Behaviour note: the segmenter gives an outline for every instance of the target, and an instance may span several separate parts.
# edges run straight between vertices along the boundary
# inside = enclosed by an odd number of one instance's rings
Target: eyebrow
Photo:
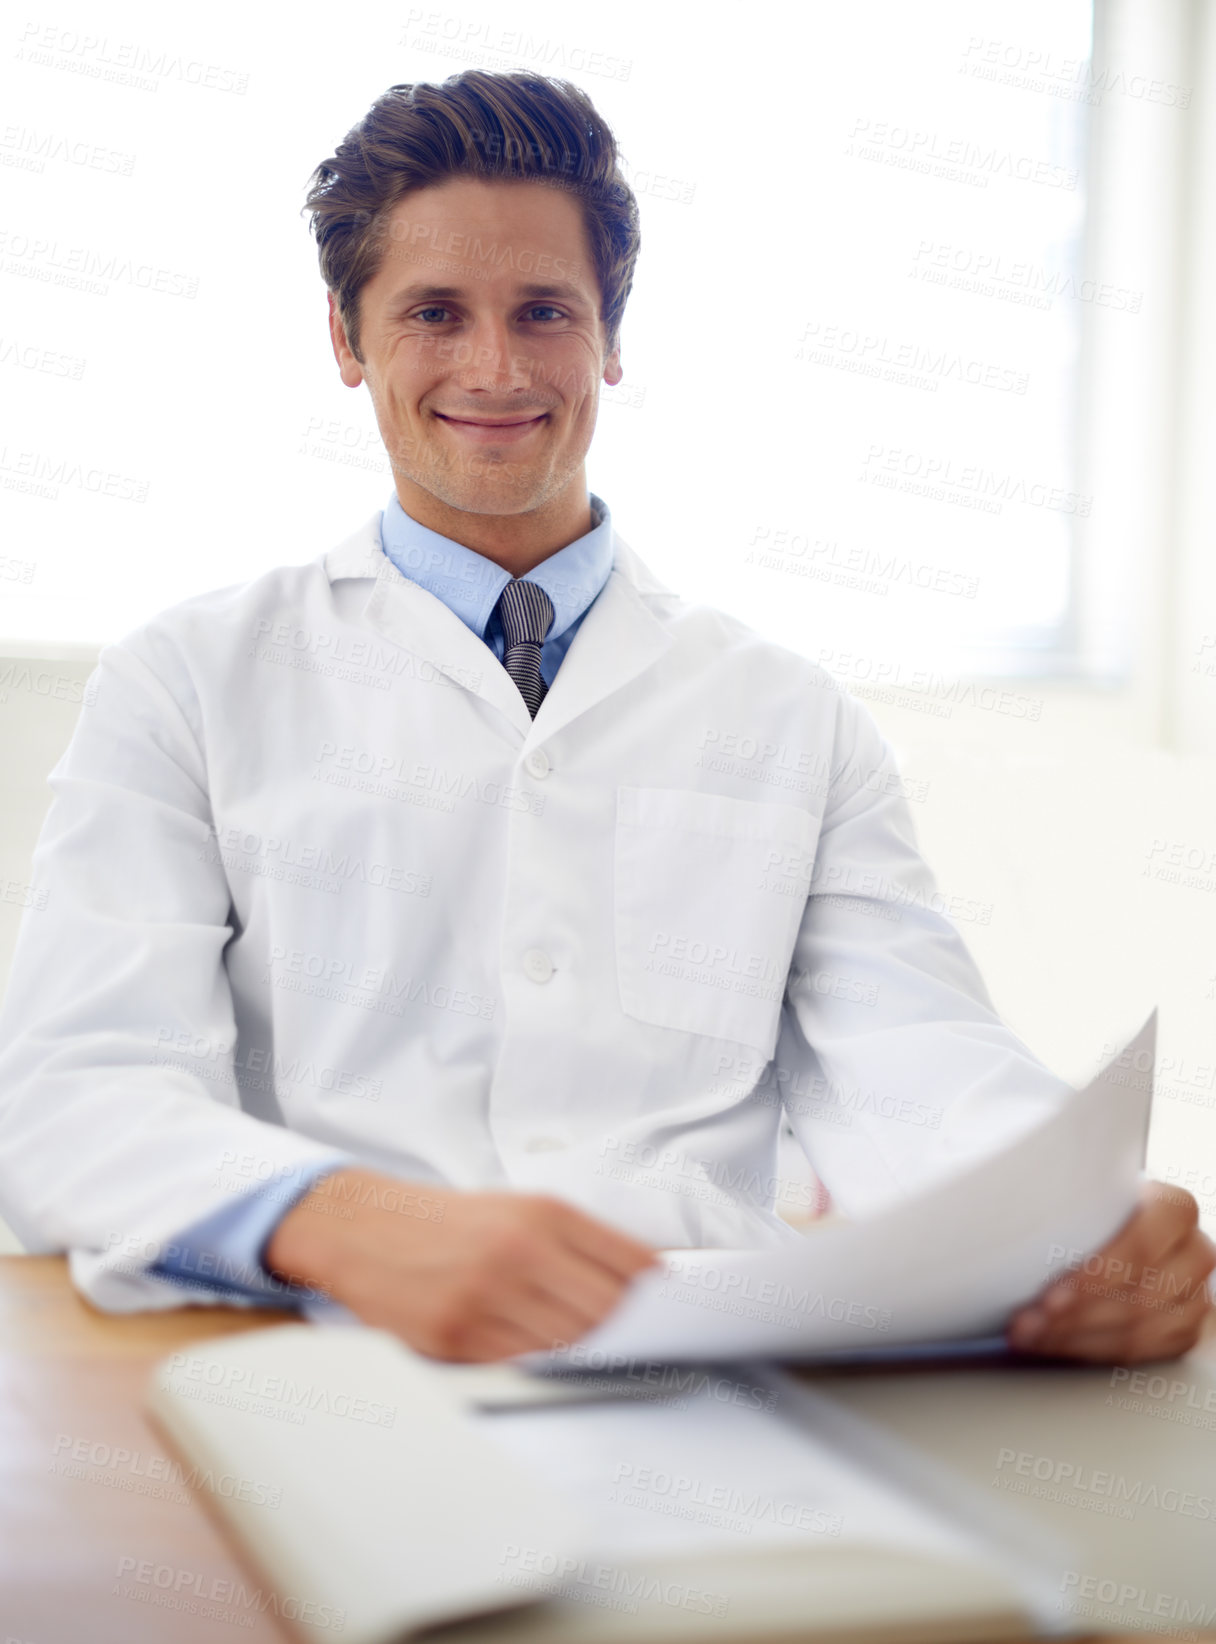
[[[465,288],[445,285],[416,284],[407,287],[396,294],[393,300],[394,307],[422,300],[460,300],[466,293]],[[569,285],[557,283],[528,283],[517,288],[517,299],[557,299],[571,303],[583,303],[586,299],[577,289]]]

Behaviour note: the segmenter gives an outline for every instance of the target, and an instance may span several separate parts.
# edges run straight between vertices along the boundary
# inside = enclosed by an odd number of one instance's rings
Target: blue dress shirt
[[[394,494],[387,505],[380,522],[383,551],[400,572],[443,601],[502,660],[505,638],[494,608],[512,575],[484,556],[425,527],[407,515]],[[610,517],[605,504],[593,495],[590,500],[594,519],[599,520],[588,533],[550,556],[525,575],[545,590],[554,605],[555,619],[541,652],[541,675],[550,685],[582,621],[607,579],[613,558]]]
[[[350,1153],[335,1149],[332,1158],[301,1166],[272,1183],[261,1184],[187,1228],[168,1244],[162,1261],[149,1265],[148,1272],[191,1287],[221,1290],[267,1305],[277,1301],[294,1306],[314,1293],[274,1278],[262,1264],[265,1247],[282,1216],[325,1174],[363,1162]],[[394,493],[381,516],[381,548],[399,572],[442,601],[502,660],[505,639],[494,608],[511,575],[485,556],[421,525],[406,513]],[[591,495],[592,529],[530,570],[524,578],[540,585],[551,599],[556,617],[541,650],[541,676],[550,685],[586,613],[607,581],[613,562],[611,517],[605,503]]]

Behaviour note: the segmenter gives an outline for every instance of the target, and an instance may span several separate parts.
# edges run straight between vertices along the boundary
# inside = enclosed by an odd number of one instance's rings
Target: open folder
[[[594,1337],[583,1366],[699,1359],[698,1369],[674,1377],[550,1375],[523,1364],[464,1368],[428,1361],[382,1330],[295,1324],[197,1342],[159,1364],[147,1392],[147,1410],[193,1467],[251,1566],[248,1604],[270,1609],[303,1638],[337,1634],[350,1644],[388,1644],[442,1624],[446,1644],[551,1644],[842,1639],[906,1644],[1023,1637],[1062,1627],[1042,1572],[1071,1566],[1068,1555],[1036,1544],[1014,1505],[987,1500],[917,1462],[915,1494],[886,1437],[877,1447],[848,1412],[756,1359],[811,1356],[871,1342],[869,1314],[888,1314],[892,1341],[989,1331],[1057,1271],[1109,1239],[1135,1204],[1149,1110],[1154,1022],[1151,1018],[1124,1053],[1058,1111],[999,1152],[886,1215],[809,1236],[804,1251],[700,1252],[673,1258],[669,1275],[644,1281]],[[701,1305],[664,1289],[673,1283],[697,1296],[725,1293],[750,1307],[758,1287],[794,1286],[795,1303],[762,1289],[764,1314]],[[809,1305],[802,1293],[858,1304],[861,1314]],[[696,1261],[720,1274],[712,1287],[688,1278]]]

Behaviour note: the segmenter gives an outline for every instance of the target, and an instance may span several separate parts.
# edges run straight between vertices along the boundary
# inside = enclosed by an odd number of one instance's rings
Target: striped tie
[[[536,582],[513,578],[505,587],[495,609],[501,623],[504,637],[503,666],[516,684],[533,719],[547,691],[547,686],[540,672],[541,648],[554,620],[554,608],[548,595]]]

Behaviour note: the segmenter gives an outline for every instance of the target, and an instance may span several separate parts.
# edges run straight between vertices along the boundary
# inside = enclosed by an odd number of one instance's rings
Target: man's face
[[[600,292],[577,196],[542,183],[460,178],[407,194],[390,215],[381,266],[360,293],[360,363],[351,352],[341,320],[331,311],[331,331],[343,381],[353,387],[366,380],[404,507],[437,529],[458,527],[448,510],[481,515],[537,515],[556,525],[587,510],[583,461],[594,431],[600,381],[620,382],[619,350],[606,357]]]

